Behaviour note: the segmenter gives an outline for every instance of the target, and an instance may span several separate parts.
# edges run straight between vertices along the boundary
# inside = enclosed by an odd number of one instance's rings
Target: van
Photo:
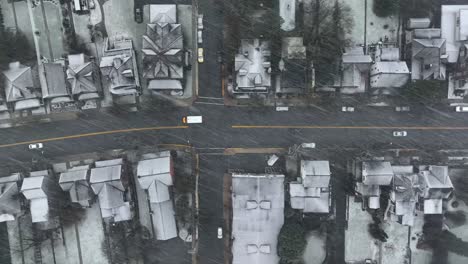
[[[202,116],[185,116],[187,117],[183,117],[182,122],[185,124],[201,124],[202,122]]]
[[[468,112],[468,106],[456,106],[455,111],[458,112]]]

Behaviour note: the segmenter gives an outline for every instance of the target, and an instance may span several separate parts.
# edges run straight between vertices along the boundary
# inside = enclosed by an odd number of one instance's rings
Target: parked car
[[[455,109],[456,112],[468,112],[468,106],[456,106]]]
[[[202,44],[203,41],[202,36],[202,32],[203,31],[199,30],[197,32],[197,38],[198,44]]]
[[[354,107],[348,106],[343,106],[342,108],[342,112],[354,112],[355,108],[354,110]]]
[[[217,232],[218,239],[222,239],[223,237],[223,232],[221,227],[218,227]]]
[[[197,29],[199,30],[203,30],[204,26],[203,28],[203,14],[199,14],[197,18]]]
[[[199,63],[203,63],[204,61],[204,52],[203,48],[198,48],[198,61]]]
[[[301,146],[303,148],[315,148],[316,146],[316,144],[314,143],[302,143]]]
[[[410,111],[410,107],[408,106],[396,106],[395,110],[398,112],[406,112]]]
[[[143,21],[143,13],[141,8],[139,7],[135,9],[135,21],[138,23],[142,23]]]
[[[393,134],[394,137],[403,137],[407,136],[407,131],[394,131]]]
[[[184,118],[183,116],[182,122],[185,124],[189,124],[202,123],[203,119],[202,121],[202,116],[185,116]]]
[[[217,54],[217,59],[218,63],[222,63],[223,59],[223,53],[220,51],[218,51]]]
[[[30,150],[37,149],[42,149],[43,147],[43,143],[36,143],[32,144],[29,144],[29,148]]]

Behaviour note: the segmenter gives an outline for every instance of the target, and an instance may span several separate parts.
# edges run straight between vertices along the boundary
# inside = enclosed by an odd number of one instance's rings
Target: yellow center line
[[[298,125],[233,125],[232,128],[235,129],[291,129],[289,128],[298,129],[355,129],[382,130],[387,129],[398,130],[396,129],[405,130],[468,130],[468,126],[407,126],[320,126]]]
[[[93,136],[104,135],[120,133],[139,132],[144,131],[161,130],[172,129],[185,129],[189,126],[162,126],[160,127],[152,127],[134,128],[114,130],[105,131],[88,133],[72,135],[60,137],[51,138],[35,140],[20,142],[8,144],[0,145],[0,148],[12,147],[22,145],[55,141],[63,140],[80,138],[85,137],[89,137]]]

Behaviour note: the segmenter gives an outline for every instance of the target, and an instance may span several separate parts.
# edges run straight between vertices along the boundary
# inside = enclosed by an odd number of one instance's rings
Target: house
[[[65,71],[64,64],[59,62],[54,62],[52,63],[44,63],[40,65],[39,69],[39,73],[41,77],[41,81],[42,95],[43,99],[50,100],[51,103],[66,102],[72,101],[69,90],[68,85],[65,80]]]
[[[16,173],[9,176],[0,178],[0,222],[10,221],[14,221],[18,215],[20,215],[22,212],[19,193],[20,187],[19,187],[22,177],[20,173]]]
[[[366,85],[369,74],[370,66],[372,62],[370,55],[364,54],[363,48],[359,47],[353,48],[348,48],[342,56],[342,72],[339,84],[338,85],[341,93],[345,94],[362,93],[366,91]]]
[[[60,174],[59,184],[62,190],[69,193],[70,201],[73,203],[78,204],[82,207],[90,207],[92,200],[94,196],[89,183],[89,165],[80,166],[74,167]]]
[[[330,203],[330,188],[329,190],[331,171],[330,173],[329,161],[317,161],[301,160],[300,169],[301,167],[301,177],[296,181],[290,183],[289,187],[291,206],[292,208],[301,210],[305,213],[329,213]]]
[[[101,91],[99,73],[96,66],[94,62],[90,61],[83,53],[79,54],[68,55],[68,67],[66,72],[67,76],[67,81],[71,88],[71,93],[75,98],[76,100],[83,101],[89,100],[96,99],[100,98],[99,92]]]
[[[270,56],[271,58],[270,42],[258,39],[242,39],[239,53],[235,55],[235,80],[233,92],[235,94],[246,94],[267,93],[271,86],[271,67]]]
[[[124,163],[123,159],[113,159],[115,160],[97,161],[95,163],[95,168],[91,169],[90,180],[90,184],[93,191],[98,197],[99,205],[100,205],[102,218],[111,222],[117,222],[130,220],[133,216],[129,200],[125,194],[127,192],[128,184],[127,177],[124,170]]]
[[[420,166],[419,170],[419,174],[421,185],[422,193],[421,195],[424,200],[424,214],[443,214],[443,201],[448,199],[454,188],[450,178],[448,174],[448,166]]]
[[[150,5],[150,24],[147,24],[146,35],[143,36],[142,52],[143,56],[143,77],[148,80],[148,89],[151,91],[163,92],[161,91],[183,91],[184,87],[184,64],[183,35],[181,24],[177,24],[176,5]]]
[[[277,238],[284,222],[284,175],[268,174],[232,174],[232,263],[236,264],[253,263],[251,264],[272,263],[278,263],[279,259],[277,252]]]
[[[279,9],[280,17],[282,18],[283,22],[281,25],[281,29],[285,31],[291,31],[295,29],[296,9],[296,0],[280,0],[279,3]]]
[[[448,63],[456,63],[459,56],[460,47],[468,40],[468,5],[442,5],[441,10],[441,38],[446,40],[446,50],[448,57],[447,59]]]
[[[9,64],[9,68],[1,73],[3,73],[5,97],[6,102],[10,104],[15,111],[36,108],[41,106],[41,103],[34,89],[33,76],[31,68],[23,65],[18,62],[13,62]]]
[[[411,51],[412,55],[411,60],[411,80],[427,80],[429,79],[445,80],[446,76],[446,69],[445,62],[447,58],[446,51],[446,43],[445,39],[440,38],[440,30],[428,29],[419,29],[415,30],[414,37],[411,44]]]
[[[49,229],[57,226],[57,203],[59,193],[59,189],[54,177],[46,170],[41,171],[35,171],[30,173],[30,177],[24,178],[20,191],[29,202],[29,206],[32,219],[32,223],[39,223],[42,229]]]
[[[448,99],[457,99],[462,100],[468,93],[468,43],[461,46],[459,53],[459,57],[457,63],[456,63],[453,71],[449,73],[448,84]]]
[[[138,182],[141,188],[145,190],[147,194],[148,205],[151,213],[152,221],[153,236],[160,240],[166,240],[177,237],[177,229],[173,204],[170,193],[170,188],[173,184],[174,171],[173,166],[173,162],[169,152],[168,151],[159,153],[151,158],[140,160],[138,164],[137,171]]]
[[[392,167],[389,161],[363,161],[362,164],[362,183],[366,185],[371,185],[386,186],[390,185],[394,175]]]
[[[279,63],[279,68],[281,72],[279,76],[280,80],[276,88],[276,93],[285,94],[301,94],[306,92],[308,85],[307,81],[308,79],[307,72],[308,66],[306,56],[306,49],[303,43],[303,37],[286,37],[282,39],[282,50],[281,59]]]
[[[395,174],[394,176],[392,190],[390,199],[394,205],[394,212],[397,217],[399,222],[404,225],[408,226],[412,226],[414,223],[414,217],[417,204],[419,200],[420,191],[419,176],[414,170],[413,166],[408,165],[406,166],[391,166]]]
[[[116,40],[112,42],[107,38],[104,43],[104,55],[101,59],[99,67],[105,80],[109,85],[109,91],[114,96],[137,96],[140,90],[140,84],[135,53],[133,47],[132,40],[128,39],[124,39]]]
[[[401,61],[378,61],[371,66],[370,75],[370,88],[396,88],[401,87],[406,84],[409,78],[410,73],[407,66],[405,62]]]

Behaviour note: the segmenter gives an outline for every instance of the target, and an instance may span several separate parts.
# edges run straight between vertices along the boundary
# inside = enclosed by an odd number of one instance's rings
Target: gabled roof
[[[21,180],[21,174],[17,173],[7,177],[1,177],[0,180],[0,222],[7,221],[11,221],[15,219],[15,215],[20,213],[21,209],[20,200],[18,196],[19,192],[18,182]]]
[[[139,161],[137,169],[137,175],[140,186],[144,189],[148,189],[154,181],[158,181],[168,186],[173,186],[172,175],[172,163],[170,155],[165,157],[156,158],[152,159],[148,159]]]
[[[19,100],[31,98],[35,97],[33,93],[29,89],[33,87],[33,83],[32,74],[31,68],[20,64],[19,62],[14,62],[9,64],[9,69],[2,72],[4,76],[5,82],[5,88],[6,98],[5,98],[7,102],[13,102]]]
[[[382,161],[366,161],[362,163],[362,171],[363,183],[367,185],[390,185],[393,178],[394,173],[390,162]]]
[[[175,218],[175,214],[173,206],[172,201],[169,200],[164,202],[158,203],[153,203],[149,206],[151,206],[153,222],[157,240],[166,240],[177,237],[177,228]]]
[[[24,178],[21,189],[21,193],[29,200],[40,198],[46,198],[47,196],[46,191],[45,177],[48,177],[48,172],[46,171],[39,171],[42,173],[37,175],[32,175],[29,177]]]
[[[42,94],[43,98],[51,98],[65,96],[69,95],[69,94],[65,80],[65,73],[64,66],[60,63],[44,63],[41,70],[45,78],[45,85],[41,86],[42,90]]]

